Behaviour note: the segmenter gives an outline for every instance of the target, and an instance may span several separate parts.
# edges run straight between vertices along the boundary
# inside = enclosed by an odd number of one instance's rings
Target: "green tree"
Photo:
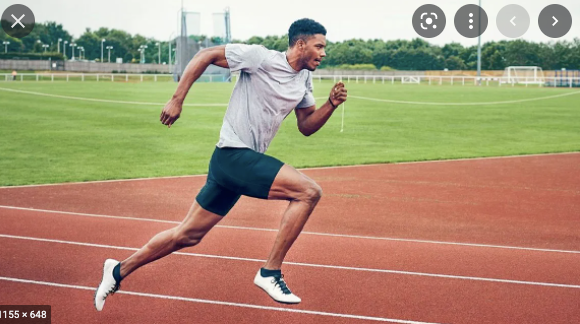
[[[456,56],[451,56],[445,60],[445,68],[449,69],[450,70],[465,70],[467,69],[467,65],[465,63],[460,57]]]
[[[457,57],[461,56],[460,55],[465,49],[460,43],[456,43],[455,42],[448,44],[444,45],[442,49],[442,53],[445,59],[447,59],[453,56]]]
[[[542,66],[542,60],[539,55],[540,51],[540,47],[538,44],[525,41],[526,40],[514,40],[506,44],[504,57],[506,61],[506,66]]]
[[[391,58],[393,54],[396,51],[392,50],[382,49],[380,50],[376,50],[372,55],[372,63],[379,69],[380,69],[384,66],[391,66],[389,65],[393,63]]]
[[[490,42],[482,45],[482,70],[501,70],[505,69],[506,65],[506,61],[505,56],[506,49],[505,42]]]

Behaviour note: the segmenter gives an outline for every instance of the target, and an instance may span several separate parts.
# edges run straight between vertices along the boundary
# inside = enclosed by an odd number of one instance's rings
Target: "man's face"
[[[303,68],[308,70],[313,71],[319,66],[322,60],[326,55],[325,51],[326,43],[326,37],[321,34],[316,34],[308,38],[308,39],[305,43],[301,44],[302,48],[302,62]],[[299,42],[303,42],[302,40]]]

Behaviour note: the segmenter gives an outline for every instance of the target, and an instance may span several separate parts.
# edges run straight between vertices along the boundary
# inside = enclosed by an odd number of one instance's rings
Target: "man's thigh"
[[[274,181],[284,164],[284,163],[273,157],[249,149],[237,148],[216,148],[210,166],[212,176],[218,184],[238,194],[263,199],[268,199],[270,190]]]

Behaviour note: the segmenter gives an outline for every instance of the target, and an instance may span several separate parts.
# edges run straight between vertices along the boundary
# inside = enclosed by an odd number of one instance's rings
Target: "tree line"
[[[477,46],[466,47],[458,43],[450,43],[443,46],[434,45],[420,38],[410,40],[354,39],[337,42],[327,41],[327,56],[323,61],[320,68],[353,68],[391,70],[475,70],[477,66]],[[0,29],[0,41],[10,41],[9,52],[28,53],[41,53],[45,51],[43,44],[49,45],[46,51],[57,53],[58,39],[64,39],[60,44],[60,52],[70,59],[72,55],[71,41],[78,45],[74,57],[79,55],[78,47],[83,46],[85,59],[101,61],[101,40],[105,38],[104,61],[109,57],[105,46],[113,46],[110,58],[122,57],[123,61],[136,63],[140,61],[139,47],[146,44],[145,59],[146,63],[156,63],[159,59],[159,49],[156,44],[160,43],[161,62],[169,63],[169,46],[175,49],[175,40],[158,40],[140,35],[133,35],[121,30],[105,28],[94,30],[87,28],[81,36],[75,39],[61,25],[54,22],[37,23],[32,33],[21,39],[11,38]],[[488,42],[482,45],[482,70],[502,70],[508,66],[541,66],[544,70],[567,69],[580,69],[580,39],[576,38],[572,41],[555,41],[547,43],[537,43],[524,40],[496,41]],[[284,51],[288,48],[288,35],[280,36],[252,37],[247,40],[233,40],[233,43],[259,44],[273,50]],[[211,38],[201,35],[190,37],[201,43],[201,47],[221,44],[222,40],[216,37]],[[64,50],[64,40],[69,42]],[[172,63],[176,59],[172,53]]]

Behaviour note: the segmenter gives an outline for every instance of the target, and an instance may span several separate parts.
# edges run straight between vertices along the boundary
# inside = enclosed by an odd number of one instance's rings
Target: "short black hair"
[[[289,29],[289,46],[293,47],[300,38],[306,42],[308,38],[316,34],[321,34],[326,36],[327,31],[324,26],[317,22],[311,19],[303,18],[292,23]]]

